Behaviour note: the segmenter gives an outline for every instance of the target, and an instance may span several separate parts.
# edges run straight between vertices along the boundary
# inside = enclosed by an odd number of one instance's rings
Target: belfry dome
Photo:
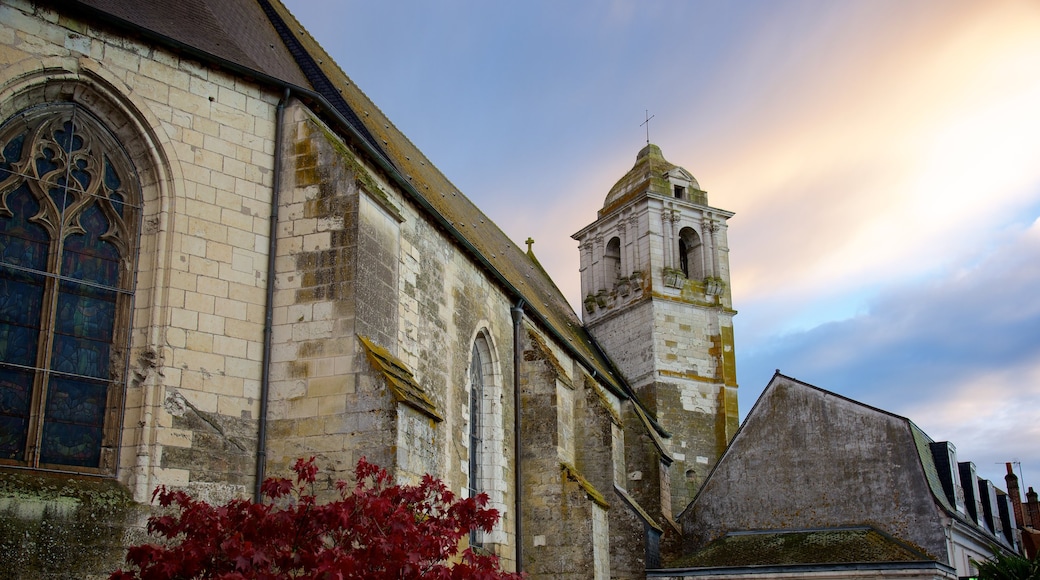
[[[706,198],[697,181],[690,172],[667,161],[664,157],[660,147],[654,144],[649,144],[639,151],[634,165],[611,189],[606,197],[602,212],[605,213],[618,204],[642,193],[653,193],[670,197],[674,196],[705,204]]]

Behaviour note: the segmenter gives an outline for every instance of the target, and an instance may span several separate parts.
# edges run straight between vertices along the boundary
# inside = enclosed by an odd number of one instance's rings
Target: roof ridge
[[[285,20],[272,4],[270,0],[256,0],[283,42],[316,92],[323,96],[372,147],[388,162],[397,167],[357,114],[349,105],[324,72],[319,64],[291,30]],[[314,38],[315,43],[334,65],[339,67]],[[293,18],[300,30],[304,30],[303,26]],[[290,12],[281,5],[285,13],[291,16]],[[350,78],[341,70],[345,78]]]

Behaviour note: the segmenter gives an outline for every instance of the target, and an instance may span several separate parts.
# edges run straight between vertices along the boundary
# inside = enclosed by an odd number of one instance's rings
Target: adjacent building
[[[994,547],[1011,552],[1020,552],[1015,512],[1007,495],[976,475],[974,463],[959,461],[953,443],[933,441],[910,420],[776,373],[750,412],[742,426],[694,500],[679,517],[683,528],[683,554],[669,569],[653,571],[653,577],[756,578],[875,578],[954,579],[973,576],[971,561],[988,559]]]

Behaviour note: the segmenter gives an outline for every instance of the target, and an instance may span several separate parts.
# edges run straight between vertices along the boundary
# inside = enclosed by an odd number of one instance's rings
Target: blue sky
[[[653,115],[649,135],[669,160],[693,172],[715,206],[737,212],[729,228],[741,409],[746,414],[775,370],[911,419],[937,440],[948,440],[987,477],[1003,487],[1004,461],[1020,461],[1026,484],[1040,487],[1040,282],[1040,5],[1035,0],[888,0],[808,1],[585,0],[506,2],[467,0],[379,2],[288,0],[286,4],[356,83],[435,164],[518,243],[532,235],[536,255],[574,305],[579,301],[578,251],[570,235],[592,221],[611,185],[628,170],[645,141],[644,110]]]

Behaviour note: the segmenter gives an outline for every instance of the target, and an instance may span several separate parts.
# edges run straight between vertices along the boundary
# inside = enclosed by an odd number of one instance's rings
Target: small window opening
[[[607,245],[605,253],[606,267],[606,273],[609,279],[612,283],[621,278],[621,257],[620,238],[615,237],[610,239]]]
[[[689,257],[687,245],[683,239],[679,239],[679,251],[680,267],[684,275],[689,279]]]
[[[685,187],[678,185],[673,186],[674,197],[680,199],[684,198]]]

